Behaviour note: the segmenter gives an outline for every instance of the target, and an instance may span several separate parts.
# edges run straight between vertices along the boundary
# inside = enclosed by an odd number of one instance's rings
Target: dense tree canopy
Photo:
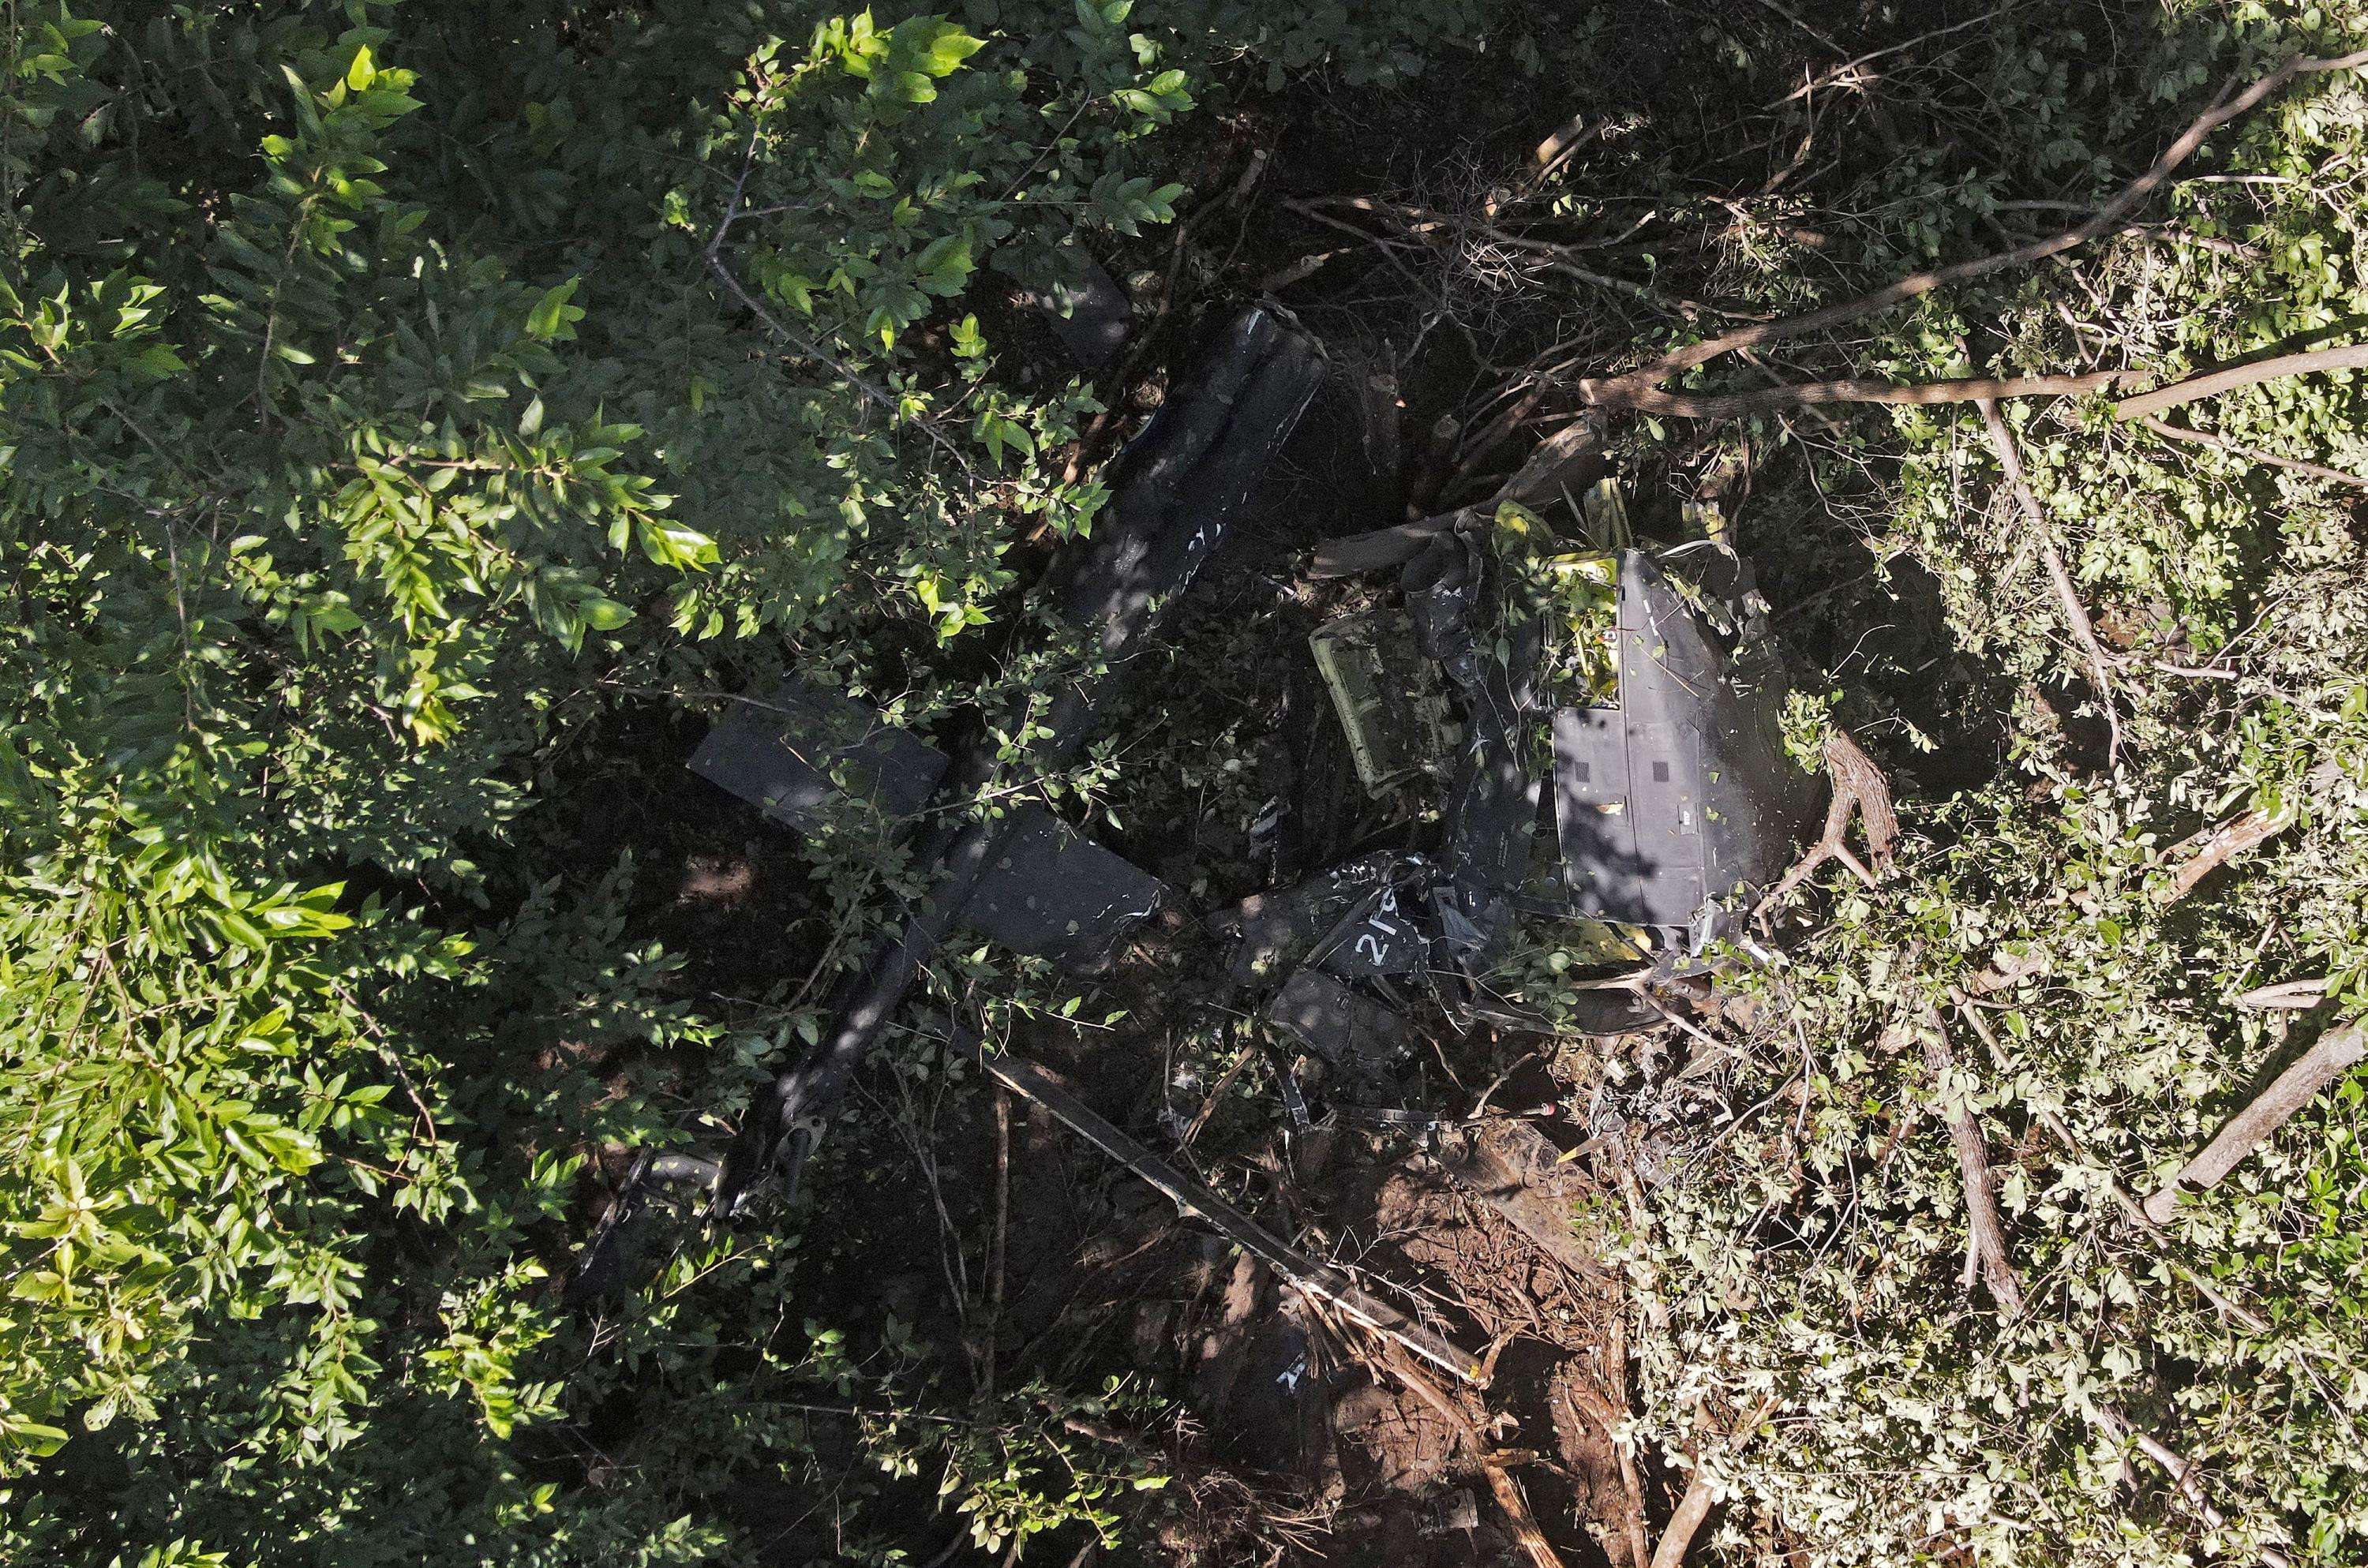
[[[839,664],[860,681],[874,642],[946,638],[983,619],[1019,531],[1083,527],[1099,494],[1036,460],[1094,406],[1078,387],[1026,396],[1000,381],[974,316],[950,308],[985,266],[1050,282],[1070,235],[1166,221],[1178,189],[1135,170],[1137,140],[1186,109],[1212,40],[1302,65],[1345,40],[1377,72],[1420,14],[1359,29],[1324,11],[990,3],[951,16],[778,5],[11,5],[0,30],[0,551],[7,583],[0,629],[0,1119],[10,1291],[0,1312],[0,1401],[12,1555],[227,1551],[237,1561],[523,1561],[534,1554],[697,1557],[702,1531],[650,1506],[554,1503],[508,1440],[553,1404],[555,1304],[530,1286],[565,1249],[524,1239],[564,1212],[587,1148],[652,1133],[649,1108],[570,1071],[529,1068],[554,1042],[717,1038],[651,991],[666,955],[618,949],[613,882],[520,889],[503,848],[546,760],[617,694],[710,685],[737,659]]]

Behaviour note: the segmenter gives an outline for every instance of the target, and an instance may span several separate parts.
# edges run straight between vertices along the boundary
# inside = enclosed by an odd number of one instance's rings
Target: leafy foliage
[[[837,14],[804,4],[131,6],[28,1],[0,15],[0,1484],[8,1555],[140,1562],[704,1561],[730,1532],[688,1500],[752,1457],[811,1455],[810,1412],[756,1416],[720,1392],[727,1346],[741,1392],[862,1387],[892,1404],[939,1397],[895,1368],[824,1353],[837,1329],[791,1335],[794,1234],[723,1236],[671,1261],[632,1313],[592,1326],[563,1312],[548,1278],[580,1235],[595,1156],[682,1136],[681,1117],[596,1063],[620,1041],[697,1058],[724,1112],[812,1015],[698,1017],[666,995],[675,956],[622,939],[632,872],[542,880],[518,851],[546,765],[624,696],[708,689],[793,655],[861,683],[901,651],[972,634],[993,616],[1020,533],[1087,528],[1101,494],[1050,460],[1097,404],[1082,384],[1029,393],[1005,382],[968,296],[987,267],[1046,282],[1075,233],[1167,222],[1184,191],[1141,161],[1141,139],[1190,111],[1236,18],[1222,7],[1131,19],[1130,0]],[[986,1540],[1077,1517],[1111,1528],[1106,1486],[992,1466],[927,1423],[888,1468],[936,1462]],[[1261,8],[1292,69],[1341,48],[1361,71],[1395,72],[1452,5],[1368,27],[1334,7]],[[642,1399],[635,1445],[662,1484],[605,1488],[568,1446],[587,1412],[630,1385]]]
[[[2355,1241],[2362,1181],[2356,1073],[2159,1231],[2130,1214],[2332,1017],[2359,1010],[2367,705],[2354,491],[2246,452],[2361,470],[2368,449],[2355,377],[2274,381],[2180,411],[2222,449],[2169,441],[2093,403],[2023,403],[2009,413],[2042,507],[2107,643],[2128,744],[2108,769],[2094,686],[1977,418],[1960,407],[1868,412],[1812,430],[1768,419],[1751,436],[1795,454],[1782,503],[1823,522],[1807,539],[1763,540],[1781,577],[1839,585],[1839,721],[1891,744],[1903,790],[1926,773],[1983,781],[1904,805],[1908,838],[1890,884],[1828,881],[1782,971],[1761,976],[1759,1026],[1706,1121],[1660,1133],[1670,1153],[1628,1244],[1658,1317],[1645,1349],[1649,1431],[1750,1502],[1729,1516],[1729,1544],[1748,1541],[1755,1510],[1820,1562],[1884,1562],[1967,1551],[2001,1561],[2165,1563],[2278,1551],[2299,1562],[2360,1560],[2363,1297]],[[2362,82],[2345,72],[2302,81],[2213,141],[2158,214],[2078,260],[1931,292],[1848,347],[1848,372],[1901,381],[2129,367],[2153,381],[2349,332],[2368,300],[2359,243]],[[2003,248],[1995,223],[2047,188],[2084,211],[2115,191],[2215,94],[2294,52],[2340,54],[2368,34],[2356,7],[2176,7],[2109,48],[2081,17],[2020,13],[1955,57],[1978,61],[1980,155],[1935,138],[1818,199],[1840,235],[1810,256],[1779,200],[1737,217],[1748,255],[1728,278],[1773,312],[1832,301],[1917,267]],[[2026,1301],[2009,1312],[1969,1268],[1964,1178],[1946,1122],[1964,1112],[1982,1133]],[[2185,898],[2171,881],[2194,834],[2248,809],[2287,826]],[[2328,1011],[2290,1016],[2239,1006],[2248,988],[2297,975],[2329,975]],[[2199,1463],[2187,1488],[2140,1450],[2141,1433]],[[1648,1087],[1634,1101],[1648,1120],[1693,1117]],[[1793,350],[1793,379],[1810,379],[1827,347]],[[1918,112],[1966,115],[1952,91]]]

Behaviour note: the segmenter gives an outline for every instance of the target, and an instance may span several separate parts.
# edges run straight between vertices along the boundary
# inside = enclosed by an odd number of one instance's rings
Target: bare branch
[[[1384,1354],[1383,1364],[1415,1396],[1439,1415],[1480,1465],[1515,1537],[1533,1568],[1565,1568],[1544,1536],[1511,1473],[1506,1459],[1491,1449],[1466,1410],[1393,1347]]]
[[[1968,1243],[1964,1284],[1969,1290],[1977,1276],[1986,1285],[1995,1303],[2009,1316],[2021,1314],[2023,1297],[2008,1246],[2005,1229],[1996,1203],[1986,1140],[1969,1108],[1954,1103],[1947,1109],[1947,1123],[1958,1156],[1968,1216]],[[1928,1031],[1921,1041],[1923,1058],[1937,1085],[1943,1083],[1954,1065],[1938,1008],[1927,1008],[1922,1020]]]
[[[1929,404],[2017,397],[2078,395],[2109,390],[2126,377],[2126,372],[2108,372],[2004,380],[1981,379],[1907,384],[1856,379],[1771,386],[1741,393],[1705,395],[1668,392],[1654,387],[1604,383],[1590,401],[1600,406],[1626,408],[1682,417],[1727,419],[1762,412],[1833,403]]]
[[[2091,682],[2110,727],[2109,757],[2117,766],[2123,740],[2107,658],[2070,576],[2052,540],[2047,519],[2029,484],[2012,436],[1993,402],[1984,398],[1976,403],[2011,490],[2032,531],[2032,539],[2044,561],[2070,629],[2089,662]]]
[[[2334,369],[2368,368],[2368,343],[2294,354],[2206,373],[2120,401],[2114,408],[2117,419],[2142,420],[2173,407],[2266,381]]]
[[[2240,1112],[2163,1187],[2145,1201],[2146,1215],[2159,1225],[2174,1216],[2181,1191],[2207,1189],[2217,1184],[2290,1118],[2309,1105],[2327,1085],[2368,1057],[2368,1019],[2355,1019],[2328,1032]]]
[[[2108,234],[2171,176],[2221,126],[2248,111],[2298,74],[2355,69],[2368,64],[2368,49],[2334,59],[2292,58],[2239,93],[2223,98],[2197,118],[2141,176],[2076,228],[2006,251],[1907,276],[1858,299],[1750,327],[1673,351],[1638,369],[1615,378],[1580,382],[1580,395],[1589,403],[1611,402],[1611,389],[1649,389],[1689,369],[1736,350],[1816,332],[1873,315],[1941,287],[2044,259]]]
[[[2175,425],[2150,415],[2135,420],[2146,428],[2167,438],[2211,447],[2256,462],[2277,467],[2325,481],[2368,489],[2368,477],[2310,462],[2286,458],[2222,437]]]

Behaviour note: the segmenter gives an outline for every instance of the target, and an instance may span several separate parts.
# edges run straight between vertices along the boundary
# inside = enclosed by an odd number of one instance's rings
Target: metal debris
[[[914,816],[927,803],[949,765],[944,753],[908,733],[889,724],[874,708],[792,675],[760,699],[738,699],[696,749],[689,765],[693,771],[757,807],[774,821],[811,835],[824,826],[831,801],[840,794],[869,801],[889,823]]]
[[[987,790],[1011,791],[1067,766],[1083,749],[1126,664],[1192,582],[1267,472],[1324,377],[1321,347],[1264,309],[1251,308],[1234,319],[1194,375],[1182,381],[1157,414],[1110,467],[1110,497],[1090,535],[1054,562],[1038,593],[1076,641],[1085,665],[1033,724],[1038,738],[1017,756],[1006,756],[992,738],[975,744],[951,772],[949,806],[965,805]],[[755,1098],[715,1188],[713,1212],[732,1215],[779,1175],[793,1181],[812,1142],[810,1129],[837,1107],[858,1063],[999,858],[1008,820],[968,819],[951,813],[914,846],[916,864],[935,869],[934,882],[901,926],[882,938],[833,999],[833,1021],[814,1046]]]
[[[1268,1023],[1330,1063],[1381,1066],[1401,1060],[1412,1051],[1413,1031],[1409,1021],[1392,1009],[1352,992],[1338,981],[1311,970],[1301,970],[1272,999],[1262,1016]]]
[[[1165,884],[1090,840],[1041,806],[1018,808],[962,912],[963,923],[990,940],[1019,951],[1085,969],[1105,959],[1125,934],[1157,910],[1168,895]]]
[[[1698,952],[1789,865],[1817,806],[1818,780],[1783,755],[1777,714],[1784,686],[1771,656],[1756,641],[1732,654],[1717,646],[1704,619],[1681,597],[1658,562],[1634,549],[1619,553],[1619,706],[1561,709],[1551,715],[1555,811],[1571,908],[1591,917],[1683,933],[1687,950]],[[1710,545],[1686,557],[1732,569],[1733,556]]]

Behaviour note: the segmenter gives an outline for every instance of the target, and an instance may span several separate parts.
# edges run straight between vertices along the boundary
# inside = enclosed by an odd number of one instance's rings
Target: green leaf
[[[584,600],[578,608],[586,623],[594,630],[601,631],[616,631],[632,619],[635,612],[630,608],[617,601],[603,597]]]
[[[944,77],[961,68],[967,60],[985,47],[985,41],[968,34],[956,25],[943,23],[925,51],[923,68],[934,76]]]
[[[655,563],[689,570],[714,563],[720,558],[715,541],[705,534],[681,524],[645,519],[638,523],[636,531],[645,555]]]
[[[69,1439],[69,1434],[60,1428],[28,1421],[10,1422],[6,1429],[9,1436],[20,1442],[35,1457],[47,1457],[59,1451]]]
[[[542,342],[572,340],[575,336],[573,324],[585,318],[586,311],[570,303],[579,285],[580,278],[572,278],[545,291],[528,315],[525,329],[529,336]]]

